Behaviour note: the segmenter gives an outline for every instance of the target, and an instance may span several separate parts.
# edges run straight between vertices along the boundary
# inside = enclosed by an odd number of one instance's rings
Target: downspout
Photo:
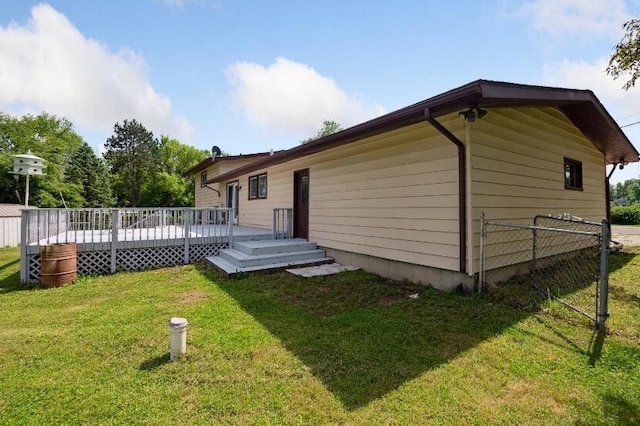
[[[605,186],[606,208],[606,219],[611,227],[611,213],[610,190],[610,179],[617,167],[619,163],[613,163],[613,167],[609,173],[606,177],[605,182]]]
[[[466,152],[464,143],[455,136],[432,116],[429,108],[427,107],[424,112],[426,120],[437,130],[444,136],[457,146],[458,150],[459,194],[459,246],[460,272],[467,273],[466,251],[467,229],[466,210],[466,197],[467,193],[466,184]]]

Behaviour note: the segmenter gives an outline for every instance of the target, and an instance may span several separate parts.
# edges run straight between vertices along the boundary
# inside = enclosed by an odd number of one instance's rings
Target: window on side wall
[[[201,187],[205,187],[206,186],[207,178],[207,172],[206,170],[202,172],[201,173],[201,183],[200,181]]]
[[[574,190],[583,190],[582,165],[581,161],[573,160],[568,158],[564,158],[565,189]]]
[[[267,174],[263,172],[263,174],[251,176],[249,178],[249,199],[267,199]]]

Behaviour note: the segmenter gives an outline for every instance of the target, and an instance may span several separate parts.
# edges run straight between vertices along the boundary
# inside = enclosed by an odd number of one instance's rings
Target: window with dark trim
[[[201,180],[200,185],[201,187],[205,187],[206,186],[207,178],[207,172],[206,170],[202,172],[201,173]]]
[[[248,180],[249,182],[249,199],[267,199],[267,174],[263,173],[258,175],[250,176]]]
[[[583,190],[582,166],[582,162],[574,160],[568,158],[564,158],[565,189],[576,190]]]

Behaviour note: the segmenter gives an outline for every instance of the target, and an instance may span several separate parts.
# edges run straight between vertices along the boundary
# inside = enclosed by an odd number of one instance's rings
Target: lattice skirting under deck
[[[93,274],[104,275],[110,273],[111,265],[111,251],[89,251],[85,252],[77,252],[77,270],[79,275],[89,275]]]
[[[184,264],[184,246],[173,246],[171,247],[161,247],[130,249],[121,249],[116,252],[116,271],[134,271],[180,265]],[[95,274],[102,275],[109,274],[111,270],[111,251],[85,251],[77,253],[77,267],[78,275],[88,275]],[[228,247],[228,243],[216,243],[218,244],[195,245],[189,246],[189,262],[196,262],[210,256],[217,256],[220,250]],[[28,259],[29,283],[40,282],[41,273],[40,254],[31,254]]]
[[[184,264],[184,247],[176,246],[171,247],[165,247],[117,250],[117,256],[116,267],[117,271],[133,271],[158,268],[168,266],[172,266]]]
[[[189,254],[191,262],[196,262],[201,260],[207,257],[219,255],[220,250],[228,248],[228,243],[221,243],[217,244],[193,245],[189,246]]]

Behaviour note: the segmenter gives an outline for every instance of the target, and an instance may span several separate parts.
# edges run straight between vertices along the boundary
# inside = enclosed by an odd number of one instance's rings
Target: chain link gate
[[[487,221],[483,212],[481,220],[481,234],[479,288],[481,292],[487,283],[498,283],[516,277],[529,277],[534,288],[548,297],[555,300],[594,321],[598,329],[602,330],[608,314],[608,263],[610,232],[606,219],[602,223],[590,222],[566,215],[558,217],[546,216],[535,216],[533,225],[506,223]]]

